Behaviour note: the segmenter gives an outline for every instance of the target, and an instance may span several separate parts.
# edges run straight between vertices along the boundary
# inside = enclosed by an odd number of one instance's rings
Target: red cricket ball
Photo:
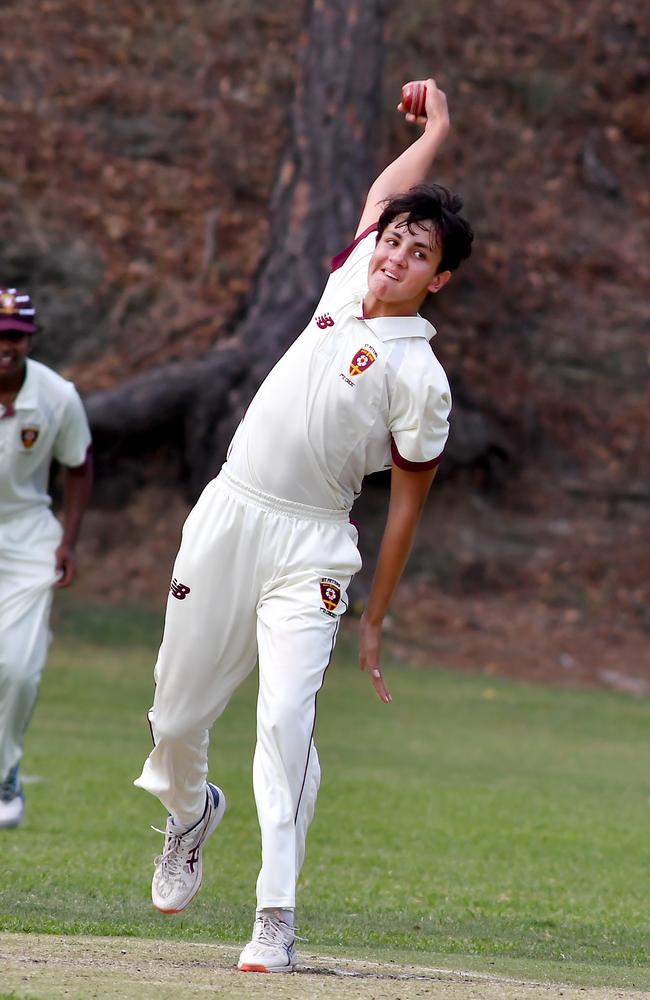
[[[424,81],[414,81],[403,85],[402,92],[401,102],[405,111],[419,117],[425,115],[426,97],[426,85]]]

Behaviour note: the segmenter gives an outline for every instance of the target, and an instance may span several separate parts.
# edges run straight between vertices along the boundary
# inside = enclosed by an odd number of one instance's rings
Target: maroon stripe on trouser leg
[[[320,687],[314,696],[314,719],[310,736],[309,741],[300,793],[298,799],[294,816],[294,825],[296,824],[299,810],[304,790],[309,764],[309,759],[313,742],[313,737],[315,732],[317,713],[317,703],[318,695],[324,684],[325,676],[330,666],[340,623],[340,619],[337,620],[333,636],[329,659],[324,671],[323,672],[323,678]]]

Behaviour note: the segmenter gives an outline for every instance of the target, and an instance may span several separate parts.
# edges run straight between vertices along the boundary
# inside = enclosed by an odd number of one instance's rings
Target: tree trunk
[[[208,478],[218,471],[233,431],[264,376],[309,321],[324,286],[329,258],[350,242],[369,186],[375,175],[381,116],[384,0],[310,0],[306,5],[305,29],[299,41],[295,92],[291,114],[291,133],[279,167],[271,202],[268,246],[254,280],[244,315],[229,339],[215,346],[204,359],[166,364],[116,386],[91,395],[85,400],[98,452],[115,445],[116,438],[146,432],[155,442],[167,426],[185,423],[184,447],[192,494],[196,494]]]
[[[324,287],[330,257],[350,243],[368,188],[376,173],[381,117],[383,42],[385,0],[307,0],[303,34],[299,40],[290,136],[279,166],[270,206],[269,239],[240,320],[230,336],[213,347],[204,358],[166,364],[107,390],[94,393],[86,401],[100,466],[103,453],[114,459],[125,453],[139,453],[138,476],[143,463],[164,441],[181,450],[184,482],[192,499],[219,470],[230,439],[247,406],[266,374],[308,323]],[[451,437],[445,455],[445,470],[467,467],[482,470],[485,487],[499,488],[519,446],[497,415],[476,406],[465,388],[455,394]]]

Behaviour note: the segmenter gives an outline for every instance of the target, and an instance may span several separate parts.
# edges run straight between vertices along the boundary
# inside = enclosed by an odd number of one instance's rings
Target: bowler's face
[[[437,291],[448,279],[450,272],[437,273],[442,255],[433,223],[426,221],[408,228],[406,224],[406,215],[397,216],[382,233],[370,262],[368,276],[369,293],[383,306],[387,314],[402,315],[415,314],[428,291]]]

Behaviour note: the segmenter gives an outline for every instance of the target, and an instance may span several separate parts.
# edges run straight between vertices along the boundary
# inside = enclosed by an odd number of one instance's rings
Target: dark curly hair
[[[420,184],[385,201],[385,206],[378,221],[378,240],[387,227],[397,216],[407,215],[404,225],[412,232],[413,226],[425,222],[432,222],[434,233],[436,237],[434,245],[440,246],[442,256],[438,269],[438,273],[448,270],[452,271],[458,268],[461,262],[470,256],[474,234],[467,220],[459,214],[463,206],[462,199],[440,184]]]

